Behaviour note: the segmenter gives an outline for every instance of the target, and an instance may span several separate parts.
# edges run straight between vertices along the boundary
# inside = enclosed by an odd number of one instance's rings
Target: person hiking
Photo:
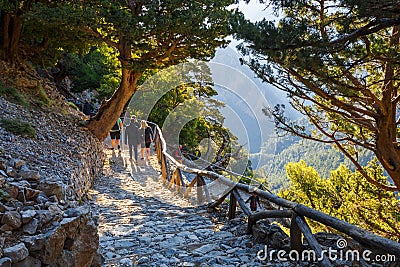
[[[140,133],[139,129],[140,125],[135,115],[130,118],[130,123],[126,126],[125,131],[125,136],[124,143],[128,145],[130,160],[132,160],[132,149],[133,149],[135,161],[136,163],[138,159],[138,147],[140,144]]]
[[[250,192],[251,194],[251,196],[246,200],[245,204],[246,203],[250,202],[250,207],[251,211],[257,211],[257,205],[261,208],[262,208],[260,204],[259,198],[256,194],[253,188]]]
[[[88,101],[90,100],[85,100],[85,102],[83,106],[83,110],[82,110],[84,114],[90,117],[92,113],[92,106],[90,102]]]
[[[117,149],[118,147],[119,152],[121,152],[120,140],[121,132],[123,128],[123,124],[121,119],[119,118],[118,118],[115,124],[110,131],[111,143],[111,149],[114,150],[115,148],[115,142],[117,145]]]
[[[142,139],[141,145],[142,147],[142,152],[141,150],[142,155],[141,159],[143,160],[145,159],[144,155],[145,149],[146,151],[147,159],[150,160],[150,147],[151,143],[153,140],[153,132],[151,128],[151,126],[150,128],[145,120],[143,120],[142,119],[140,128]]]

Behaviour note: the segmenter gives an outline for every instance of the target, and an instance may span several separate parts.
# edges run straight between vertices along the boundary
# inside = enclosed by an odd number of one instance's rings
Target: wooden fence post
[[[197,183],[198,176],[196,176],[192,181],[186,188],[184,195],[184,197],[188,197],[189,193],[190,193],[192,188],[193,188],[194,184]]]
[[[302,233],[298,225],[295,220],[298,215],[297,215],[294,213],[291,219],[290,230],[290,244],[291,250],[296,250],[300,255],[303,250],[302,237]]]
[[[322,259],[320,262],[322,266],[327,267],[333,267],[333,266],[326,254],[323,251],[320,244],[318,242],[313,235],[310,228],[302,216],[296,216],[294,220],[297,224],[299,228],[304,235],[305,239],[306,239],[308,244],[315,252],[318,258],[322,257]]]
[[[168,179],[168,175],[167,164],[166,158],[164,154],[162,154],[161,157],[161,171],[163,180],[163,184],[165,184]]]
[[[211,197],[207,186],[206,185],[206,181],[205,183],[204,177],[200,176],[199,177],[198,179],[201,180],[202,188],[202,189],[204,192],[207,202],[211,202]]]
[[[236,211],[237,203],[236,199],[233,193],[231,193],[230,196],[230,201],[229,205],[228,218],[229,220],[234,219],[236,215]]]
[[[162,148],[161,141],[159,135],[157,135],[156,142],[155,141],[156,147],[157,158],[160,165],[162,162]]]
[[[175,185],[176,188],[177,186],[176,178],[177,180],[176,169],[172,174],[171,178],[169,182],[168,188],[169,190],[172,186],[172,185],[176,184]]]
[[[181,169],[178,168],[177,171],[178,169],[178,173],[177,173],[179,181],[180,187],[179,189],[180,193],[184,193],[186,190],[186,185],[183,179],[183,177]]]
[[[201,176],[198,176],[197,181],[197,203],[199,204],[203,202],[203,192],[202,188],[203,184],[203,179],[202,181]]]

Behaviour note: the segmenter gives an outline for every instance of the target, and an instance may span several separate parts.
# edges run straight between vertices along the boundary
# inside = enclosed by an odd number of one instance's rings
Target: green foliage
[[[30,45],[26,46],[30,49],[29,58],[33,63],[48,66],[53,66],[60,58],[64,57],[65,53],[71,53],[84,54],[88,52],[92,46],[100,42],[94,38],[90,38],[85,34],[83,24],[79,25],[73,21],[74,16],[81,16],[82,14],[76,13],[72,7],[74,4],[70,1],[55,1],[51,2],[37,2],[31,3],[23,9],[26,13],[24,15],[24,23],[21,41]],[[63,9],[58,7],[64,6]],[[83,20],[83,16],[79,19]]]
[[[73,108],[77,110],[79,110],[79,108],[72,102],[67,102],[68,105]]]
[[[213,1],[209,0],[195,1],[149,1],[137,3],[133,2],[96,0],[85,3],[78,1],[59,1],[51,3],[35,3],[30,13],[27,17],[27,23],[34,36],[39,39],[48,38],[52,50],[57,50],[57,47],[67,51],[88,51],[91,45],[100,41],[119,50],[119,56],[125,67],[140,73],[153,69],[160,69],[183,61],[190,57],[195,58],[207,59],[214,54],[214,48],[227,43],[223,38],[227,33],[227,19],[230,13],[226,8],[232,1],[225,0]]]
[[[380,235],[396,240],[400,239],[400,203],[395,194],[381,189],[367,182],[365,178],[358,172],[354,172],[342,165],[332,172],[328,179],[321,178],[315,170],[303,161],[296,163],[287,163],[286,168],[287,174],[290,180],[290,187],[280,192],[279,195],[285,198],[308,206],[353,224],[369,230]],[[383,175],[382,168],[378,165],[376,160],[372,160],[364,169],[373,177],[383,184],[388,184],[387,177]],[[314,222],[310,222],[316,231],[330,231],[327,227]]]
[[[51,105],[52,101],[51,101],[43,87],[39,84],[32,90],[26,93],[25,94],[16,89],[12,87],[6,87],[0,84],[0,95],[2,95],[9,99],[11,101],[24,107],[28,108],[31,106],[30,103],[34,103],[40,107],[48,106]],[[27,96],[29,97],[29,101],[28,102]]]
[[[9,199],[10,197],[10,195],[6,192],[0,189],[0,199],[1,201],[5,201]]]
[[[51,101],[43,87],[39,84],[37,87],[35,92],[34,93],[34,101],[41,107],[47,106],[51,104]]]
[[[268,183],[273,190],[279,190],[288,187],[288,179],[285,170],[285,165],[291,162],[296,162],[303,160],[317,171],[319,176],[325,178],[329,177],[331,171],[337,169],[341,164],[350,167],[354,172],[355,168],[350,161],[333,146],[328,144],[323,144],[310,140],[304,140],[294,137],[287,136],[275,139],[271,138],[261,149],[260,155],[259,169],[265,170]],[[358,156],[360,165],[365,166],[373,157],[373,153],[365,149],[360,151]]]
[[[80,93],[86,90],[90,91],[93,90],[98,92],[98,99],[100,100],[111,97],[116,88],[118,88],[120,81],[120,64],[115,55],[116,53],[114,49],[104,46],[92,47],[88,53],[82,55],[74,53],[67,53],[58,64],[64,69],[65,75],[72,77],[73,83],[71,91]]]
[[[283,105],[269,110],[280,133],[289,132],[305,138],[326,142],[334,142],[347,157],[357,162],[357,150],[366,149],[374,153],[391,178],[398,189],[400,189],[399,154],[396,137],[398,126],[399,111],[398,106],[399,98],[393,98],[397,93],[399,86],[398,75],[400,71],[400,56],[397,18],[398,6],[392,1],[354,1],[350,0],[328,1],[285,1],[273,0],[269,2],[279,16],[276,22],[270,17],[255,23],[246,20],[242,14],[238,14],[232,23],[232,30],[243,42],[239,48],[247,60],[243,60],[263,80],[288,93],[293,107],[308,118],[314,127],[310,129],[306,129],[288,119],[285,115]]]
[[[176,126],[182,124],[183,128],[179,129],[179,144],[183,145],[188,152],[196,156],[200,156],[202,152],[200,142],[210,136],[218,148],[221,144],[219,131],[220,126],[205,118],[212,116],[213,118],[222,119],[221,115],[218,108],[224,105],[221,102],[213,100],[209,97],[216,95],[217,93],[212,86],[210,72],[204,63],[201,68],[197,69],[198,73],[183,73],[182,75],[187,77],[175,77],[173,71],[161,72],[163,74],[158,74],[157,84],[146,85],[146,89],[150,87],[152,91],[151,95],[160,95],[162,96],[153,107],[149,116],[149,120],[156,123],[162,127],[168,118],[168,123],[173,121]],[[139,102],[131,104],[136,112],[140,112],[140,110],[145,110],[147,104],[146,97],[148,97],[148,92],[140,89],[135,97]],[[173,85],[177,79],[191,81],[173,88]],[[165,136],[166,140],[173,140],[174,136],[168,136],[169,131],[173,135],[177,132],[169,130],[165,132]],[[170,84],[172,88],[165,93],[162,93],[165,88],[169,88]],[[135,113],[139,118],[142,114]],[[196,75],[203,75],[197,78]]]
[[[3,10],[9,12],[15,11],[19,5],[20,1],[21,2],[23,1],[9,0],[0,0],[0,10]]]
[[[0,121],[1,125],[8,131],[18,135],[27,136],[31,138],[36,138],[36,131],[34,127],[32,127],[30,123],[22,121],[22,120],[18,118],[12,119],[2,118]]]
[[[13,102],[20,105],[25,107],[29,107],[29,103],[23,94],[16,89],[11,87],[3,86],[1,83],[0,85],[0,95],[2,95],[8,98]]]

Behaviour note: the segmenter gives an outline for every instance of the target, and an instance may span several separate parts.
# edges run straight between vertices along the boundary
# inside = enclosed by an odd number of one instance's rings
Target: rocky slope
[[[103,160],[102,144],[95,139],[86,128],[78,126],[82,119],[81,114],[68,108],[63,99],[53,88],[51,81],[40,79],[33,70],[7,68],[3,62],[0,66],[0,81],[2,86],[12,86],[22,92],[36,88],[43,88],[52,103],[42,108],[38,107],[34,99],[29,97],[29,105],[17,105],[0,96],[0,261],[0,266],[40,266],[44,265],[55,266],[85,266],[96,265],[98,243],[97,225],[86,202],[86,195],[94,177],[101,171]],[[33,128],[30,136],[13,133],[21,126],[21,122]]]

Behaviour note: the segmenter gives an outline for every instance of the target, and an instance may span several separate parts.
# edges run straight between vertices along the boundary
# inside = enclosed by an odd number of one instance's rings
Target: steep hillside
[[[101,170],[103,158],[102,145],[86,128],[80,126],[80,122],[83,118],[81,114],[68,106],[57,92],[49,79],[43,79],[28,65],[11,66],[0,62],[0,234],[0,251],[1,267],[11,263],[20,266],[39,266],[43,265],[62,266],[89,266],[95,257],[98,245],[97,227],[86,203],[86,194],[91,185],[93,179]]]

